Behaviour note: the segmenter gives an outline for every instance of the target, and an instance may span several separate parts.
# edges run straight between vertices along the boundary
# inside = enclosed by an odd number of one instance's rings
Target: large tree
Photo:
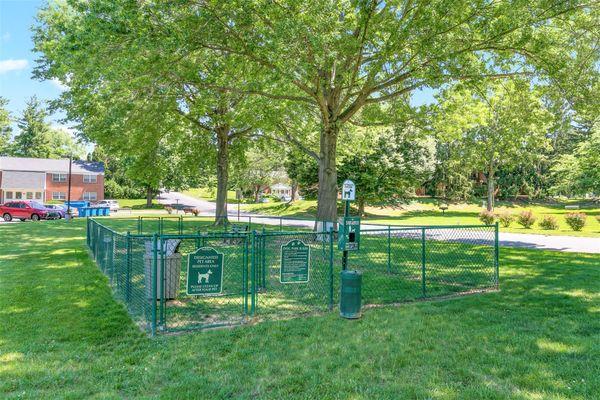
[[[128,1],[93,0],[88,2],[53,3],[40,13],[40,25],[37,29],[35,38],[36,48],[44,54],[35,72],[39,78],[59,78],[70,89],[63,93],[60,106],[66,110],[69,119],[80,122],[82,130],[88,138],[114,148],[121,142],[120,151],[137,159],[146,159],[150,153],[161,158],[173,153],[159,146],[173,147],[174,142],[188,161],[199,161],[198,168],[210,161],[215,166],[217,178],[217,196],[216,223],[225,223],[227,218],[227,196],[230,158],[243,152],[245,140],[252,135],[261,108],[257,99],[238,93],[227,93],[211,90],[210,86],[223,84],[222,77],[225,72],[232,75],[238,74],[240,66],[226,59],[204,52],[183,58],[180,53],[186,49],[185,39],[174,26],[155,24],[155,19],[167,15],[155,16],[156,7],[151,4]],[[128,146],[130,142],[146,143],[143,147]],[[144,119],[152,121],[149,132],[145,127],[149,125]],[[159,160],[170,165],[174,164],[169,160]],[[145,147],[156,149],[149,153]],[[168,142],[160,139],[169,136]]]
[[[578,1],[552,2],[540,0],[518,2],[446,1],[378,0],[346,1],[333,0],[276,2],[261,0],[243,0],[231,1],[209,0],[202,2],[181,0],[174,6],[169,3],[148,3],[147,7],[154,10],[148,23],[169,35],[174,31],[183,39],[180,54],[182,59],[210,49],[216,54],[244,65],[244,77],[231,76],[228,84],[214,84],[210,88],[226,92],[254,94],[303,105],[320,123],[318,159],[319,167],[319,186],[317,219],[334,221],[336,214],[337,180],[336,161],[340,132],[345,125],[372,116],[380,117],[386,113],[369,112],[381,105],[396,102],[406,104],[412,91],[425,87],[437,87],[453,81],[468,81],[519,74],[533,74],[545,79],[559,78],[570,79],[566,70],[576,64],[565,61],[571,58],[586,58],[583,53],[596,50],[579,44],[586,41],[598,18],[598,6]],[[594,65],[577,64],[586,75]],[[303,142],[303,137],[296,137],[294,142]],[[576,87],[581,81],[566,88]]]
[[[349,149],[338,167],[340,172],[340,185],[344,179],[352,179],[356,185],[356,200],[359,216],[364,214],[366,205],[396,206],[415,194],[415,189],[422,185],[429,178],[434,168],[434,143],[432,138],[425,138],[421,131],[411,126],[397,126],[378,133],[365,149]]]
[[[0,156],[7,155],[10,151],[10,146],[12,130],[12,121],[10,113],[6,108],[8,101],[7,99],[0,97]]]
[[[544,107],[536,91],[531,89],[528,81],[513,79],[502,81],[496,81],[473,88],[463,85],[458,85],[447,90],[440,96],[440,110],[435,126],[440,138],[454,144],[462,149],[462,155],[471,171],[484,171],[487,181],[487,208],[490,212],[494,208],[496,173],[501,166],[511,167],[534,162],[549,148],[546,134],[553,116]]]
[[[14,155],[24,157],[49,158],[53,149],[50,142],[50,126],[46,119],[48,114],[45,108],[35,95],[27,101],[26,105],[17,121],[19,132],[14,139],[13,150]]]

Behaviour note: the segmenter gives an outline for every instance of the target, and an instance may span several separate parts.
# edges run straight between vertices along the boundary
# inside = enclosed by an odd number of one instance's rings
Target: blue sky
[[[35,17],[39,8],[46,4],[46,0],[0,0],[0,96],[9,99],[8,109],[15,116],[19,115],[25,104],[26,100],[35,94],[41,100],[49,100],[56,99],[62,91],[60,82],[47,81],[41,82],[32,78],[32,72],[37,55],[32,51],[33,47],[31,27],[35,24]],[[413,94],[413,104],[418,105],[432,101],[432,93],[429,89],[424,91],[418,91]],[[50,117],[54,125],[61,125],[57,122],[63,114],[56,114]]]
[[[36,94],[40,100],[49,100],[57,98],[60,94],[61,90],[59,82],[45,81],[41,82],[32,78],[32,70],[37,56],[32,50],[33,46],[31,28],[34,24],[37,10],[47,2],[40,0],[0,0],[0,96],[7,98],[9,102],[8,107],[13,116],[17,116],[22,110],[27,99]],[[61,115],[57,114],[51,117],[52,123],[57,125]]]

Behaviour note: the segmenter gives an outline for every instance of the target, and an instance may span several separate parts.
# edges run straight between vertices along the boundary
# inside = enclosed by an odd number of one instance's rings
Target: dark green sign
[[[280,280],[281,283],[305,283],[309,281],[310,253],[310,247],[301,241],[299,240],[293,240],[281,246],[281,257]]]
[[[223,254],[218,252],[213,248],[205,247],[199,249],[195,252],[188,255],[187,278],[187,295],[217,295],[222,292],[223,272]]]
[[[354,217],[347,216],[339,219],[338,223],[339,227],[338,240],[338,246],[339,250],[346,251],[355,251],[359,250],[360,242],[360,218],[353,216]]]

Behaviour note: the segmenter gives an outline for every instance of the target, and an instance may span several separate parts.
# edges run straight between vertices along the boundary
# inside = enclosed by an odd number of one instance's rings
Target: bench
[[[442,213],[445,214],[445,212],[449,207],[447,206],[449,205],[443,204],[439,206],[439,209],[442,210]]]

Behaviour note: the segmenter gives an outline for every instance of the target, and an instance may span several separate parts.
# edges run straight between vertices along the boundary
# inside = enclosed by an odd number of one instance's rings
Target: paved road
[[[567,252],[583,252],[600,254],[600,238],[565,236],[553,236],[500,232],[499,242],[501,246],[536,249],[556,250]],[[163,204],[183,204],[198,208],[202,215],[214,215],[216,207],[213,202],[197,199],[178,192],[161,193],[159,202]],[[315,222],[303,220],[285,219],[281,222],[280,218],[274,218],[241,211],[240,215],[246,220],[250,216],[255,222],[270,225],[278,225],[282,222],[284,226],[313,227]],[[488,232],[483,235],[473,231],[455,235],[452,240],[488,243],[490,239]],[[237,205],[230,204],[228,208],[229,217],[234,220],[237,216]],[[445,232],[435,230],[428,234],[431,239],[442,238]],[[379,229],[381,225],[362,224],[362,229]],[[417,232],[409,229],[400,235],[414,236]]]

